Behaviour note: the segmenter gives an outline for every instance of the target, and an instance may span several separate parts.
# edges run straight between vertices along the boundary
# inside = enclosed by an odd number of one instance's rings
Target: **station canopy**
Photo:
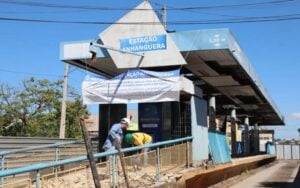
[[[149,59],[147,54],[142,57],[147,59],[146,63],[139,63],[137,67],[146,70],[168,71],[180,68],[182,74],[188,79],[192,81],[194,85],[202,89],[204,97],[208,98],[211,96],[216,96],[216,103],[217,107],[216,111],[217,115],[225,115],[229,114],[229,107],[234,105],[237,109],[237,116],[250,116],[250,123],[257,123],[260,125],[284,125],[284,119],[276,105],[264,87],[262,82],[240,46],[236,40],[228,29],[209,29],[207,30],[197,30],[165,33],[167,42],[175,45],[174,49],[178,49],[179,56],[174,53],[175,60],[170,61],[163,63],[156,61],[151,62],[151,58],[158,59],[160,51],[152,51]],[[111,78],[133,68],[132,65],[123,66],[116,63],[116,59],[112,57],[112,50],[96,47],[92,47],[96,57],[96,61],[91,61],[92,55],[90,52],[91,48],[90,44],[92,43],[101,45],[106,44],[101,37],[102,32],[98,40],[92,40],[65,42],[61,42],[60,59],[65,62],[106,77]],[[142,36],[137,33],[131,37]],[[142,4],[141,6],[148,6],[148,4]],[[159,32],[153,34],[158,36]],[[140,27],[145,27],[145,25],[140,25]],[[126,25],[119,24],[125,27]]]

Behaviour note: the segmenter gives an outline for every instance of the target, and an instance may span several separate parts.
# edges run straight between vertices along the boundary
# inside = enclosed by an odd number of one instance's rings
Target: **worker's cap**
[[[120,123],[124,124],[127,124],[128,127],[130,123],[130,119],[126,117],[124,118],[122,118],[120,122]]]
[[[129,133],[125,135],[125,142],[128,144],[132,144],[133,140],[133,138],[132,134]]]

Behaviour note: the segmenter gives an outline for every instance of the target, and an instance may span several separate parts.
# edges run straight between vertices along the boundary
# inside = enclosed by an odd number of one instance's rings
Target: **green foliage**
[[[20,88],[16,88],[2,83],[0,85],[0,134],[6,136],[31,136],[54,137],[58,137],[61,111],[62,91],[62,81],[37,80],[32,77],[31,78],[24,80]],[[67,103],[66,126],[66,137],[71,138],[80,138],[81,136],[79,121],[80,117],[88,115],[88,112],[86,106],[82,104],[80,97],[72,88],[70,90]]]

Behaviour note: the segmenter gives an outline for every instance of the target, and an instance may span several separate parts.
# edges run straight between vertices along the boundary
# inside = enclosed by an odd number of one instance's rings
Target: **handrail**
[[[73,144],[78,143],[83,143],[83,142],[81,139],[80,141],[76,140],[78,141],[73,141],[61,142],[52,144],[36,146],[29,147],[18,149],[13,150],[5,151],[0,152],[0,156],[4,156],[12,154],[19,153],[21,152],[34,150],[47,148],[58,147],[65,145]]]
[[[53,162],[36,164],[30,166],[17,168],[13,169],[4,170],[0,172],[0,177],[4,177],[17,174],[33,171],[35,171],[47,168],[54,167],[66,164],[78,162],[82,161],[87,160],[87,156],[81,156],[79,157],[71,158]],[[129,152],[138,150],[151,147],[156,147],[164,145],[172,144],[185,141],[189,141],[193,139],[193,138],[194,137],[191,136],[187,137],[171,140],[154,143],[141,146],[139,146],[127,148],[122,149],[121,152]],[[108,151],[94,154],[94,158],[99,158],[104,157],[109,155],[113,155],[118,153],[117,150],[110,150]]]

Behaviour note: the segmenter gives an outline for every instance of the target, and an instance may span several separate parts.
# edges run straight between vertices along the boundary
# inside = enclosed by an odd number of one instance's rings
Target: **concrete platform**
[[[299,169],[300,161],[298,160],[282,160],[277,163],[260,171],[238,183],[231,187],[232,188],[238,188],[242,187],[245,188],[266,187],[270,187],[291,188],[296,188],[300,187],[300,173]]]
[[[184,187],[195,188],[208,187],[223,181],[230,178],[241,174],[249,171],[249,170],[257,168],[275,161],[276,157],[272,155],[258,155],[260,156],[255,156],[236,159],[233,160],[232,163],[217,165],[216,166],[198,167],[190,168],[182,171],[182,177],[178,180],[169,184],[159,185],[159,187]]]

